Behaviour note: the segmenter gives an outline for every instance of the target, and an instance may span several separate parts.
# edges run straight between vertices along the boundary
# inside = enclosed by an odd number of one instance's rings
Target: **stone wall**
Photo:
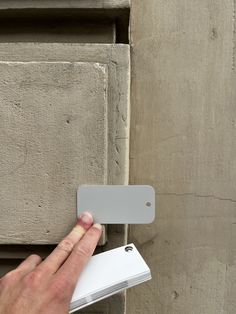
[[[235,244],[236,228],[236,122],[235,21],[235,1],[207,0],[203,1],[185,0],[164,1],[160,0],[134,0],[131,4],[131,57],[132,61],[131,92],[131,140],[130,163],[130,183],[135,184],[147,183],[156,187],[157,205],[157,220],[150,226],[131,226],[129,240],[137,244],[152,270],[153,280],[128,291],[127,314],[151,313],[170,314],[234,314],[236,306],[236,264],[236,248]]]

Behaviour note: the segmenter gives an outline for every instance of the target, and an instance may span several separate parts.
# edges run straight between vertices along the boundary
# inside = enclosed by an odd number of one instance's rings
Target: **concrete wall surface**
[[[236,310],[236,178],[236,83],[235,0],[206,0],[202,1],[188,0],[145,0],[133,0],[131,4],[131,57],[132,61],[131,88],[131,136],[130,159],[130,184],[150,184],[155,186],[158,206],[156,222],[151,225],[130,227],[129,241],[135,242],[152,270],[153,280],[128,291],[127,314],[234,314]]]

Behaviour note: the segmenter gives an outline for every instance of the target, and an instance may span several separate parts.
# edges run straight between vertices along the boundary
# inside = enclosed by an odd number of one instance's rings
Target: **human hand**
[[[95,249],[102,232],[102,228],[100,224],[93,224],[93,217],[88,213],[82,213],[76,225],[73,229],[58,245],[54,250],[43,262],[38,255],[32,255],[27,258],[14,270],[8,273],[0,279],[0,314],[56,314],[63,314],[68,313],[71,298],[79,276]]]

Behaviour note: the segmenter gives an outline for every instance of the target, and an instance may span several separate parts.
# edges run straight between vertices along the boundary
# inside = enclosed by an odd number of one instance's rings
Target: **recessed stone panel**
[[[0,69],[0,194],[1,210],[0,243],[47,243],[54,242],[61,237],[62,229],[66,233],[75,221],[76,195],[76,190],[79,184],[88,183],[102,184],[107,182],[107,88],[108,84],[107,65],[98,63],[80,62],[0,62]]]

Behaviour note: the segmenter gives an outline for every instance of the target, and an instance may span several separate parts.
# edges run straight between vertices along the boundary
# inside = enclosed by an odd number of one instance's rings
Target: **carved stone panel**
[[[1,205],[0,244],[42,244],[57,243],[70,229],[76,220],[76,190],[79,184],[123,184],[127,183],[128,138],[129,124],[129,50],[127,45],[106,45],[24,44],[0,44],[0,199]]]

